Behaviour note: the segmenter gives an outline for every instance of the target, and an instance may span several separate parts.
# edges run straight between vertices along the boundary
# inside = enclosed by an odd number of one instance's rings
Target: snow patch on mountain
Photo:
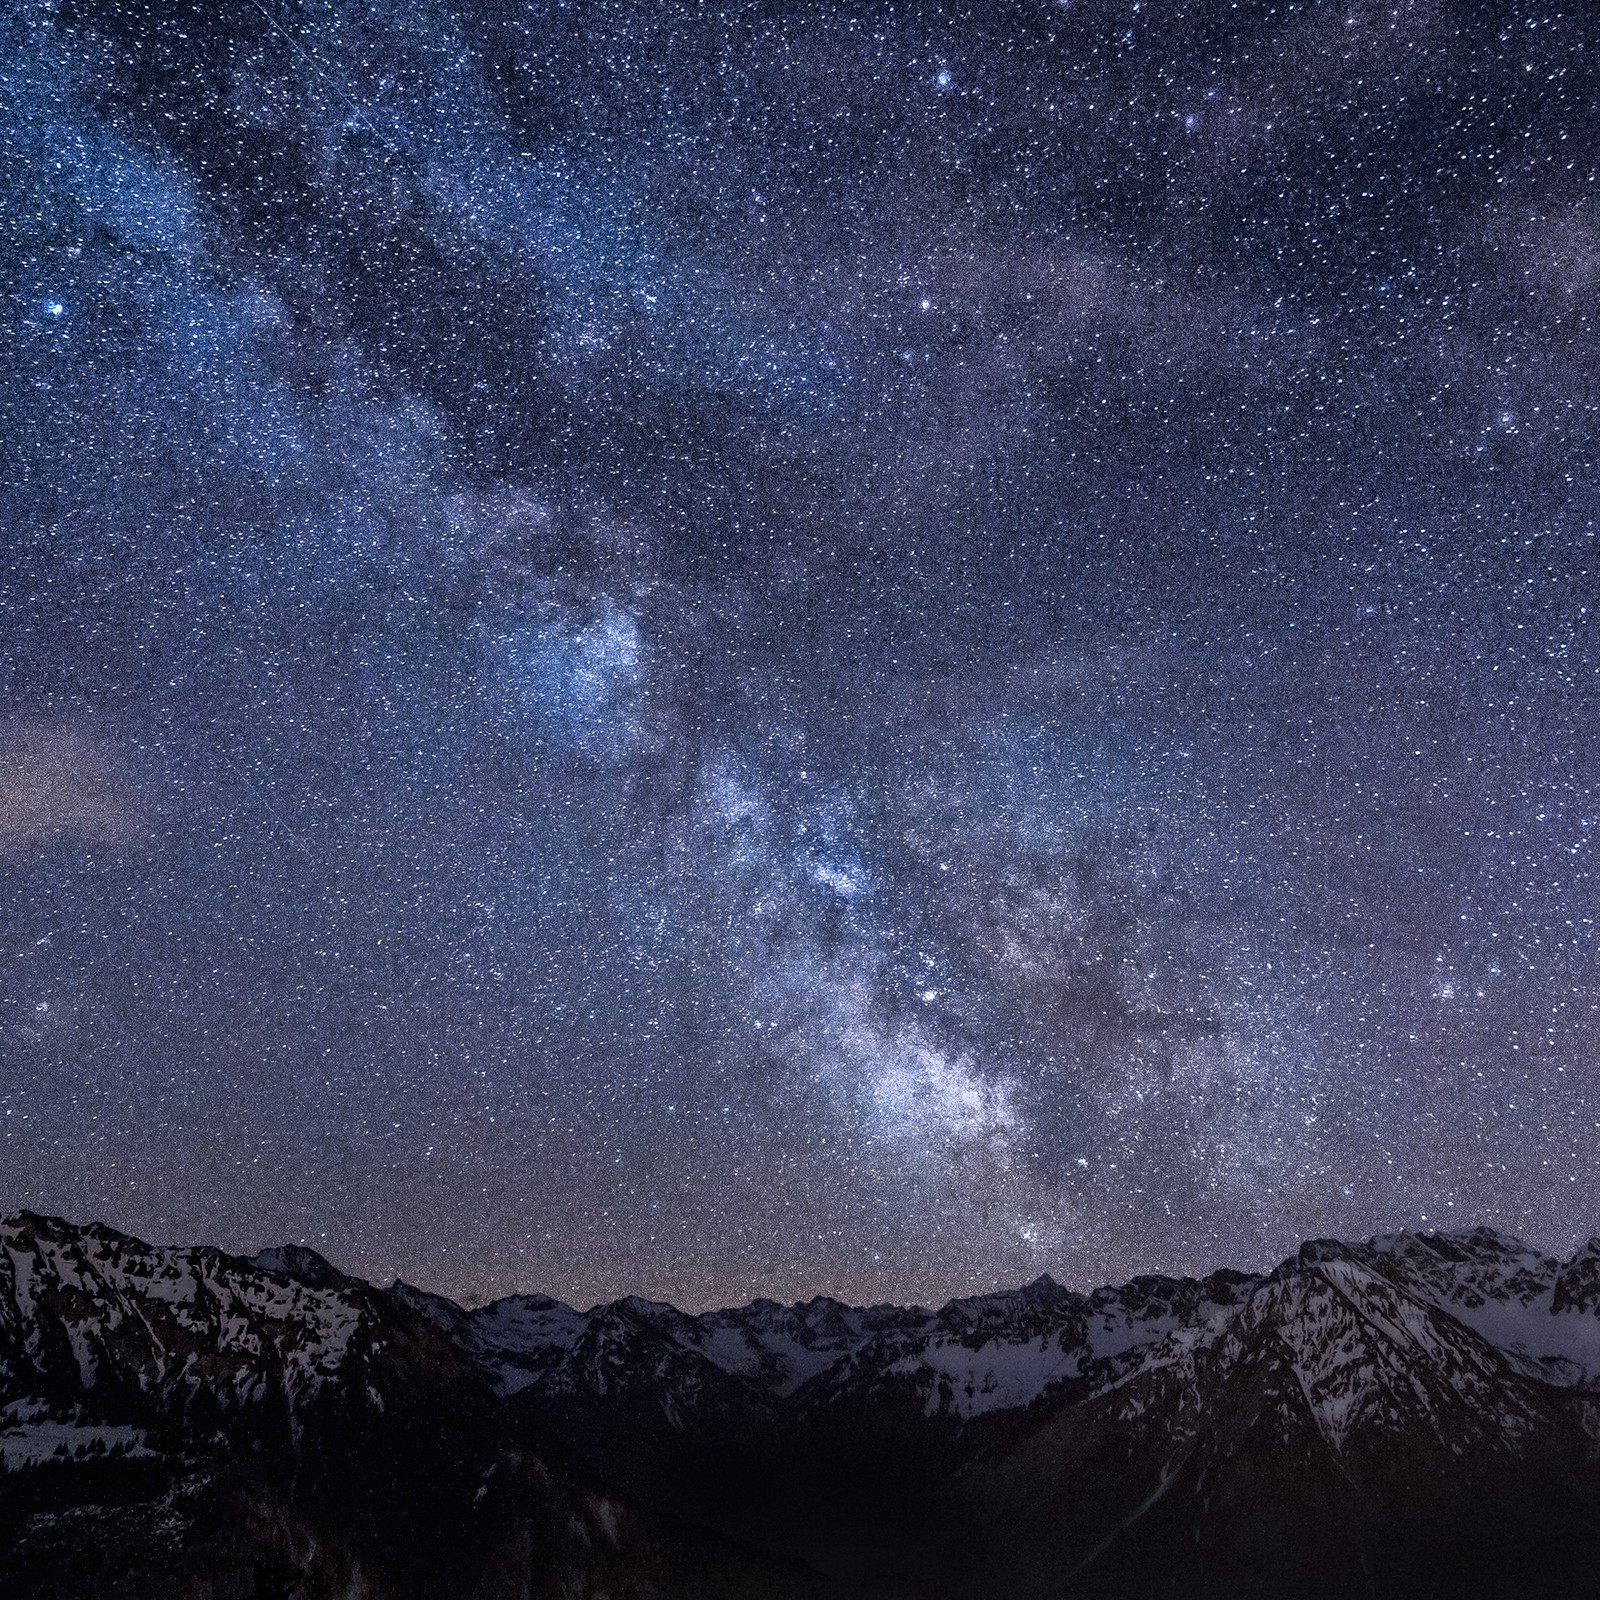
[[[144,1431],[131,1426],[109,1426],[45,1420],[0,1430],[0,1466],[11,1469],[58,1460],[154,1458],[155,1452],[148,1448]]]

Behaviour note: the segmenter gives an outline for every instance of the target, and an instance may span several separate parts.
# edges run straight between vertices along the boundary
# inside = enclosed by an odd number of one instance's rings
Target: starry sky
[[[0,1202],[233,1249],[303,1239],[351,1270],[469,1297],[537,1288],[583,1303],[633,1290],[695,1307],[763,1294],[933,1301],[1049,1273],[1070,1284],[1270,1260],[1304,1236],[1491,1222],[1554,1248],[1600,1228],[1600,779],[1596,429],[1600,414],[1600,17],[1587,5],[1131,3],[870,4],[17,0],[0,36]]]

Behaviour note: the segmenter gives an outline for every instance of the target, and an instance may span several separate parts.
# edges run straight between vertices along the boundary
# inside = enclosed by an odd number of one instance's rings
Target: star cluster
[[[1456,3],[595,4],[290,0],[26,0],[0,19],[0,277],[0,1200],[238,1248],[303,1238],[351,1269],[467,1295],[535,1287],[579,1301],[635,1290],[694,1306],[764,1295],[928,1300],[1050,1272],[1068,1282],[1265,1261],[1303,1236],[1487,1221],[1555,1247],[1600,1227],[1596,426],[1600,418],[1600,26],[1589,9]]]

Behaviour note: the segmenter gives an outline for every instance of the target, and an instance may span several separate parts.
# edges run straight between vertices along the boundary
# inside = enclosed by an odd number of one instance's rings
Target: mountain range
[[[1600,1595],[1600,1238],[1563,1261],[1490,1230],[1310,1242],[1269,1272],[1160,1277],[1078,1293],[1044,1276],[1021,1288],[927,1308],[763,1301],[696,1315],[632,1296],[582,1311],[534,1293],[470,1309],[403,1283],[373,1287],[292,1244],[245,1259],[207,1247],[173,1248],[25,1212],[0,1221],[0,1595],[202,1600],[734,1599],[967,1600],[972,1597]]]

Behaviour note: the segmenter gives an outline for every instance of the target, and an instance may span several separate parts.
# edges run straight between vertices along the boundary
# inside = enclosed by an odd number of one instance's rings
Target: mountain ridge
[[[1490,1228],[1307,1241],[1271,1268],[1070,1289],[1051,1278],[931,1307],[851,1306],[824,1296],[690,1313],[633,1295],[579,1310],[544,1294],[515,1294],[472,1308],[406,1284],[366,1284],[299,1244],[236,1257],[213,1247],[153,1246],[110,1228],[22,1212],[0,1220],[0,1481],[28,1511],[0,1505],[0,1574],[13,1592],[161,1594],[130,1516],[173,1529],[164,1560],[196,1575],[194,1595],[255,1595],[225,1575],[288,1572],[308,1600],[364,1589],[378,1600],[523,1592],[631,1594],[969,1596],[1004,1585],[1019,1594],[1271,1593],[1289,1578],[1306,1594],[1389,1593],[1452,1592],[1478,1571],[1511,1571],[1509,1592],[1545,1592],[1514,1556],[1533,1540],[1556,1588],[1600,1556],[1600,1238],[1560,1259]],[[123,1590],[80,1579],[58,1536],[73,1519],[90,1529],[97,1569],[127,1568]],[[1199,1587],[1170,1588],[1176,1570],[1202,1574]]]

